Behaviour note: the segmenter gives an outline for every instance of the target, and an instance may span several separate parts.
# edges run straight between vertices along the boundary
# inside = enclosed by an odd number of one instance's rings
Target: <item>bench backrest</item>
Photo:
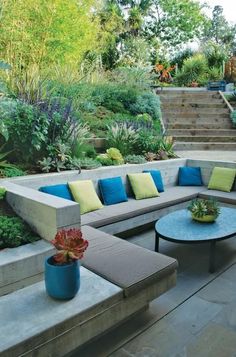
[[[102,178],[106,178],[118,176],[121,176],[122,179],[127,191],[128,195],[132,194],[131,193],[129,183],[127,179],[127,174],[132,173],[140,173],[144,170],[150,169],[156,169],[160,170],[162,175],[163,181],[165,186],[167,185],[172,186],[177,184],[179,166],[186,166],[186,159],[175,159],[171,160],[161,161],[156,161],[144,164],[123,165],[117,166],[103,167],[93,170],[82,170],[81,174],[78,174],[78,170],[76,171],[68,171],[59,173],[27,176],[15,178],[13,182],[18,185],[23,186],[30,188],[37,189],[42,186],[52,185],[66,183],[69,181],[82,180],[91,179],[93,182],[99,195],[98,184],[98,180]]]
[[[202,177],[204,185],[207,186],[212,172],[213,168],[216,167],[233,168],[236,169],[236,162],[215,161],[204,160],[188,159],[187,162],[187,166],[196,167],[200,167],[201,169]],[[236,179],[232,190],[235,191],[236,191]]]

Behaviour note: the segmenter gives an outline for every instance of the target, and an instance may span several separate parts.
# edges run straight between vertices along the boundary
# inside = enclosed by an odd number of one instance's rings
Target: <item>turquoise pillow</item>
[[[112,177],[114,178],[100,179],[98,183],[100,189],[104,204],[107,205],[117,204],[118,203],[128,201],[127,195],[125,191],[124,186],[122,182],[121,177]]]
[[[74,201],[73,200],[73,198],[71,194],[67,184],[57,184],[59,185],[44,186],[39,188],[39,191],[52,195],[66,199]]]
[[[158,170],[145,170],[142,172],[146,173],[150,173],[152,177],[157,188],[158,192],[164,192],[164,187],[162,179],[161,172]]]
[[[201,186],[203,185],[201,173],[201,168],[199,167],[191,167],[185,166],[179,168],[178,180],[179,186]]]

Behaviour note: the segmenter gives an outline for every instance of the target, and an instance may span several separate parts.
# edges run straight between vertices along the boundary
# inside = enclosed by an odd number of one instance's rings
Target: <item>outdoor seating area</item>
[[[177,260],[143,248],[115,236],[138,227],[142,229],[153,224],[168,213],[187,207],[191,200],[200,196],[209,198],[215,195],[222,203],[234,207],[236,200],[235,173],[236,164],[228,162],[200,160],[175,159],[156,163],[155,162],[139,165],[124,165],[112,169],[101,168],[89,171],[63,173],[20,177],[1,182],[7,188],[7,200],[20,216],[30,224],[41,236],[50,240],[58,229],[65,228],[81,227],[85,238],[89,241],[89,248],[82,262],[83,264],[81,286],[86,290],[87,279],[83,279],[83,274],[96,282],[89,298],[90,305],[81,310],[81,306],[88,297],[80,292],[76,298],[67,303],[54,301],[46,296],[42,279],[44,257],[52,253],[53,248],[47,241],[41,251],[39,247],[35,256],[33,244],[14,249],[27,250],[25,256],[9,263],[9,252],[6,251],[6,257],[2,259],[1,268],[3,275],[2,290],[4,295],[0,301],[5,312],[5,322],[10,321],[9,314],[19,315],[26,310],[29,318],[17,344],[6,336],[2,350],[6,356],[10,353],[19,354],[31,351],[48,352],[51,348],[62,356],[120,323],[127,318],[148,307],[149,303],[168,290],[176,284]],[[42,187],[91,179],[100,197],[98,180],[121,176],[129,201],[105,206],[88,213],[80,214],[79,203],[37,191]],[[140,174],[144,171],[157,169],[161,172],[164,192],[155,197],[136,200],[132,195],[132,190],[127,175]],[[212,174],[215,167],[226,169],[233,175],[231,180],[232,192],[227,192],[215,189]],[[37,329],[30,334],[27,332],[34,321],[31,314],[41,315],[41,310],[45,304],[49,307],[55,306],[51,313],[45,314],[37,325]],[[190,187],[186,181],[187,176],[180,177],[179,171],[201,172],[201,182],[198,181],[200,176],[190,176]],[[17,301],[21,295],[21,304],[15,304],[14,312],[7,311],[8,298]],[[93,303],[93,294],[98,294],[99,305]],[[32,298],[36,303],[32,308],[26,303]],[[73,314],[69,315],[64,310],[64,303]],[[77,332],[81,337],[75,341],[73,337]],[[12,321],[8,328],[3,327],[6,332],[12,328]],[[98,290],[100,280],[103,285],[102,291]],[[75,299],[81,305],[75,308]],[[210,182],[213,189],[206,189]],[[64,343],[65,338],[73,344]],[[16,274],[8,272],[22,271]],[[60,319],[56,318],[60,310]],[[23,271],[18,267],[24,266]],[[33,264],[37,258],[37,265]],[[221,171],[217,169],[217,175]],[[33,259],[30,253],[34,254]]]

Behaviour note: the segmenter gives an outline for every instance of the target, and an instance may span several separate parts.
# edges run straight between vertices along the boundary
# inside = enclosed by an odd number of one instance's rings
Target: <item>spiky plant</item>
[[[219,216],[220,212],[220,208],[218,202],[214,199],[208,199],[210,200],[202,199],[193,199],[187,208],[195,217],[200,218],[201,218],[207,215],[211,215],[216,217],[217,218]]]

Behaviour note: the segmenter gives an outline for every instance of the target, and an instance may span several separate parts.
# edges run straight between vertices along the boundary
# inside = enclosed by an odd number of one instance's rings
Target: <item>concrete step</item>
[[[218,91],[209,91],[204,88],[195,89],[187,88],[176,88],[172,89],[168,88],[164,89],[158,89],[157,87],[156,91],[160,96],[165,95],[171,96],[182,95],[180,96],[184,95],[188,96],[189,95],[199,96],[203,95],[208,96],[220,95]]]
[[[187,129],[188,128],[183,128],[181,129],[168,129],[167,131],[167,135],[174,136],[199,136],[228,136],[232,137],[231,136],[236,138],[236,129],[208,129],[204,128],[198,129],[193,128]]]
[[[213,109],[218,108],[222,109],[227,108],[227,105],[224,103],[219,102],[215,103],[209,102],[189,102],[191,101],[184,102],[178,101],[180,102],[162,102],[161,108],[165,111],[166,110],[188,110],[197,109]]]
[[[184,119],[192,119],[203,118],[209,122],[213,121],[217,118],[221,119],[222,118],[226,118],[231,121],[229,113],[221,113],[223,114],[213,113],[215,114],[210,113],[204,114],[196,112],[188,112],[176,113],[173,111],[171,111],[169,112],[166,111],[162,113],[162,117],[163,119],[167,118],[171,118],[174,117],[177,122],[180,121],[180,122]]]
[[[73,299],[65,301],[55,300],[46,295],[44,280],[35,284],[7,295],[0,298],[1,323],[0,326],[0,353],[1,357],[28,356],[63,356],[111,327],[116,322],[123,318],[126,308],[122,307],[123,295],[122,289],[90,271],[82,267],[80,268],[81,278],[81,286],[79,292]]]
[[[236,143],[231,143],[217,142],[213,143],[209,142],[205,141],[207,142],[194,142],[196,143],[190,142],[175,142],[174,149],[177,150],[227,150],[232,151],[236,150]]]
[[[183,118],[183,120],[182,121],[178,120],[175,120],[177,119],[173,117],[169,117],[168,120],[164,119],[163,120],[165,124],[166,122],[166,127],[169,127],[169,125],[174,123],[176,124],[180,124],[184,122],[188,122],[187,123],[192,125],[192,129],[194,129],[197,123],[198,124],[202,124],[209,123],[209,119],[207,118],[203,118],[189,119]],[[215,118],[215,120],[210,123],[214,124],[218,124],[219,128],[220,128],[224,129],[227,124],[231,125],[230,127],[232,127],[232,124],[229,118]]]
[[[228,114],[228,116],[230,112],[228,108],[211,108],[205,107],[207,108],[189,107],[173,107],[169,108],[169,107],[163,110],[165,116],[173,114],[175,115],[178,114],[178,116],[186,115],[191,114],[206,115],[206,117],[209,113],[211,115]]]
[[[181,122],[183,123],[175,122],[169,122],[165,126],[167,130],[178,129],[188,129],[192,130],[199,129],[213,129],[211,130],[220,129],[228,129],[232,128],[232,124],[229,122],[226,123],[226,122],[221,125],[218,123],[207,122],[201,123],[196,122],[193,128],[193,124],[190,122]]]
[[[193,136],[189,135],[185,136],[178,136],[174,135],[174,140],[177,142],[205,142],[206,140],[206,138],[208,142],[214,142],[231,143],[236,143],[236,136],[206,136],[208,137],[204,136]]]
[[[192,99],[197,100],[216,99],[220,99],[222,98],[218,92],[198,92],[200,93],[185,92],[181,94],[180,92],[170,94],[167,92],[166,92],[162,94],[158,94],[160,98],[165,100],[166,99],[168,100],[170,97],[172,100],[183,99]]]

